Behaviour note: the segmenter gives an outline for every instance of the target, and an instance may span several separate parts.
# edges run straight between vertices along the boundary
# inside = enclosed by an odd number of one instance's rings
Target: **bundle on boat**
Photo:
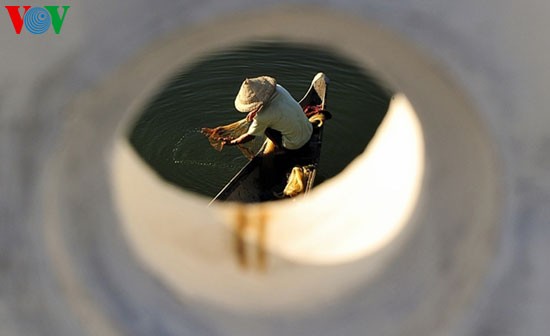
[[[313,166],[307,165],[309,166],[295,166],[292,170],[288,177],[286,186],[283,191],[283,197],[291,198],[305,192],[306,186],[308,181],[311,177],[313,170]]]

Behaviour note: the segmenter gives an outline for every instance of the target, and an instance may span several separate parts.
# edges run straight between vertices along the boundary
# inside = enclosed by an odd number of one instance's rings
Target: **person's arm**
[[[267,124],[259,122],[257,118],[254,118],[247,132],[238,137],[234,139],[229,139],[224,143],[230,145],[237,145],[241,144],[246,143],[253,140],[256,136],[260,136],[264,134]]]
[[[246,143],[254,139],[255,137],[256,136],[246,133],[237,138],[232,140],[227,143],[229,145],[238,145],[244,143]]]

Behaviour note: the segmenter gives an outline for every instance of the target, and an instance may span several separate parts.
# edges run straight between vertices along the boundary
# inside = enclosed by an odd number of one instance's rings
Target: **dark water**
[[[242,119],[245,115],[236,111],[233,102],[243,80],[247,77],[271,75],[298,100],[305,94],[315,73],[322,71],[330,78],[327,96],[327,108],[334,116],[326,124],[318,179],[323,180],[334,176],[344,169],[366,146],[373,136],[387,110],[392,93],[367,72],[333,52],[314,46],[289,44],[280,42],[256,42],[234,49],[221,51],[206,56],[173,76],[146,107],[130,134],[130,141],[142,158],[154,168],[160,176],[172,183],[194,192],[213,197],[247,161],[235,147],[229,147],[218,153],[211,147],[206,137],[200,134],[200,127],[213,127]]]

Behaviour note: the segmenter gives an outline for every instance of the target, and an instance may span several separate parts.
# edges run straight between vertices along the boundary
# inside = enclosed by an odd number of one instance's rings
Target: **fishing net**
[[[246,118],[227,125],[220,126],[213,128],[202,128],[201,132],[208,137],[208,139],[213,148],[220,152],[223,149],[225,142],[238,137],[247,132],[251,123]],[[261,148],[265,140],[265,137],[260,137],[256,136],[252,141],[237,145],[237,146],[244,156],[251,160],[256,155]]]

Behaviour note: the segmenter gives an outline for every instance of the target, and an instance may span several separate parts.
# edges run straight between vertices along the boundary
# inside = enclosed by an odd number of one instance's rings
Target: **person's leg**
[[[277,147],[273,141],[271,141],[268,137],[266,145],[263,151],[263,155],[265,156],[273,153],[276,151]]]
[[[281,149],[283,148],[282,143],[282,134],[279,132],[273,129],[269,128],[267,128],[265,132],[266,136],[267,136],[268,140],[263,152],[264,156],[275,153],[277,149]]]
[[[263,151],[262,160],[262,164],[260,172],[260,178],[261,182],[266,189],[270,189],[273,184],[275,164],[275,155],[277,151],[283,149],[282,142],[282,134],[279,132],[268,127],[265,132],[268,139],[267,143]]]
[[[282,141],[282,134],[278,131],[271,128],[267,128],[265,132],[266,136],[279,148],[283,148]]]

